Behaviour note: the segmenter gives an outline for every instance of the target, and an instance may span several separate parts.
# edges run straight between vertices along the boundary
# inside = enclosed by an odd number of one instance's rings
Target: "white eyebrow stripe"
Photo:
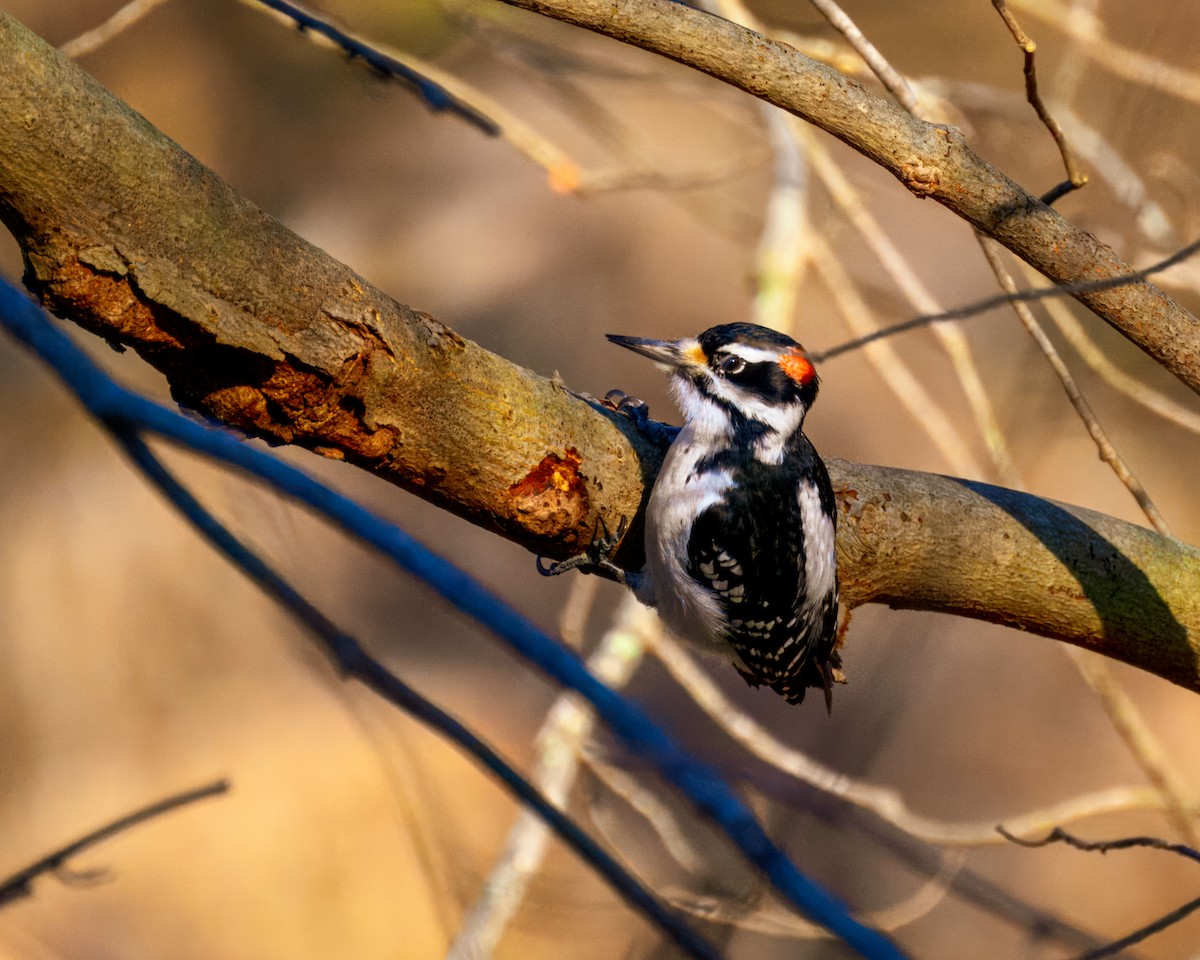
[[[740,357],[748,363],[771,362],[778,362],[782,351],[778,349],[769,349],[743,344],[732,344],[719,349],[718,354],[723,353]]]

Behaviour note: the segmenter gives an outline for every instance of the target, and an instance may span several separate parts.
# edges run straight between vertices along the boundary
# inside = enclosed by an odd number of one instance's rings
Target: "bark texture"
[[[843,592],[849,605],[880,601],[895,607],[942,611],[991,621],[1077,644],[1153,672],[1200,692],[1200,549],[1100,513],[977,482],[875,466],[828,461],[840,504],[838,546]]]
[[[25,282],[51,310],[114,342],[130,346],[166,375],[179,402],[272,443],[293,443],[365,467],[473,521],[549,555],[566,556],[588,543],[599,516],[618,519],[638,504],[643,482],[637,463],[654,472],[657,452],[620,417],[604,418],[547,379],[502,360],[435,320],[392,299],[246,201],[221,179],[7,15],[0,14],[0,57],[7,79],[0,87],[0,217],[20,242],[26,262]]]
[[[8,16],[0,12],[0,58],[8,75],[0,90],[0,214],[26,255],[26,281],[52,309],[111,341],[128,345],[165,373],[180,401],[250,434],[352,462],[544,555],[562,557],[578,551],[602,515],[610,525],[637,514],[671,434],[663,429],[640,434],[630,424],[464,339],[432,318],[393,300],[238,196],[227,184]],[[1110,517],[981,484],[834,460],[829,462],[840,504],[839,552],[846,599],[949,612],[996,621],[1095,649],[1200,692],[1200,553],[1191,547]],[[637,567],[640,553],[636,524],[619,561]]]

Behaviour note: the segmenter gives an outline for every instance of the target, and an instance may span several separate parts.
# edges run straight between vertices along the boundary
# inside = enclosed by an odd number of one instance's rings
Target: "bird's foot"
[[[590,544],[584,552],[559,562],[546,562],[541,556],[536,559],[537,571],[544,576],[556,576],[574,569],[587,573],[607,574],[623,585],[628,585],[627,572],[611,560],[628,529],[627,518],[622,517],[615,532],[610,531],[603,517],[599,519]]]
[[[642,426],[649,420],[649,408],[647,403],[639,398],[631,396],[619,389],[613,389],[608,392],[601,402],[604,407],[628,417]]]

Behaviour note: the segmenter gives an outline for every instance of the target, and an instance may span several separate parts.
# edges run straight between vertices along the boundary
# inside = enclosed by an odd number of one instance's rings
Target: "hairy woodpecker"
[[[835,546],[835,501],[826,468],[801,428],[818,391],[818,377],[804,349],[788,336],[756,324],[734,323],[712,327],[696,337],[670,342],[609,334],[609,339],[666,367],[685,423],[669,450],[650,494],[645,523],[645,568],[638,573],[616,571],[641,601],[656,608],[668,628],[680,638],[727,655],[750,685],[766,684],[790,702],[799,704],[809,686],[823,688],[830,707],[833,681],[842,677],[836,648],[838,593]],[[557,573],[574,567],[615,569],[606,555],[615,545],[606,537],[588,554],[554,565],[547,572]]]

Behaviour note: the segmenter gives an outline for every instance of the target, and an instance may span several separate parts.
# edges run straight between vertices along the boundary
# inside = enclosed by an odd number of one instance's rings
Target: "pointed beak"
[[[692,339],[677,341],[654,340],[628,336],[607,334],[610,341],[648,358],[663,366],[673,369],[704,364],[705,360],[697,342]]]

